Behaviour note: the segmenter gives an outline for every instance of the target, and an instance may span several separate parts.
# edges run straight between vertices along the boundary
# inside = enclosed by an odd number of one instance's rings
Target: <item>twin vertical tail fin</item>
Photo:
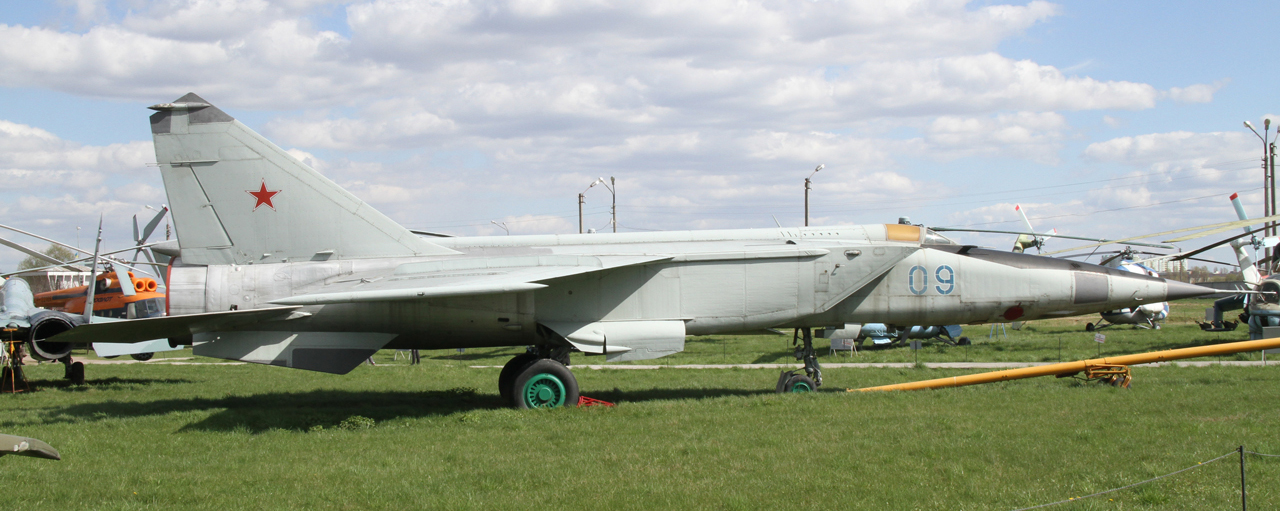
[[[246,264],[293,261],[455,254],[452,250],[425,241],[192,92],[173,102],[149,107],[158,112],[150,117],[156,153],[184,261],[191,264]]]

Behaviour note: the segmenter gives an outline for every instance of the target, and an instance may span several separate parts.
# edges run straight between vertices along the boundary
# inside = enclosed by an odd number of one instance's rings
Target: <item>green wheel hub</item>
[[[812,392],[813,390],[808,383],[804,382],[797,382],[791,388],[790,392],[795,393],[801,393]]]
[[[522,390],[522,395],[526,405],[531,408],[553,408],[563,406],[565,402],[566,390],[563,382],[554,375],[546,373],[540,373],[529,379],[525,384]]]

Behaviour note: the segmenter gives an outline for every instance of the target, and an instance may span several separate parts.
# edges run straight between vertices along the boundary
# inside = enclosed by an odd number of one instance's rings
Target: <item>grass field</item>
[[[4,456],[13,509],[372,509],[405,508],[484,509],[762,509],[1015,509],[1117,487],[1187,467],[1244,445],[1250,450],[1279,454],[1280,369],[1273,367],[1135,368],[1135,385],[1128,390],[1049,378],[934,391],[860,394],[828,391],[809,395],[774,395],[777,370],[575,370],[585,395],[619,403],[617,407],[521,412],[504,408],[496,393],[497,369],[473,369],[470,365],[501,365],[515,349],[425,353],[424,364],[412,367],[381,352],[378,363],[338,376],[253,365],[91,365],[88,386],[64,386],[59,365],[28,366],[27,375],[43,390],[0,398],[0,432],[39,437],[62,451],[63,462]],[[1239,465],[1231,458],[1145,486],[1050,509],[1235,509],[1239,504]],[[1095,356],[1098,347],[1079,325],[1060,319],[987,341],[987,327],[966,327],[975,346],[921,349],[920,360],[1056,360],[1060,337],[1065,357]],[[686,352],[656,363],[791,362],[789,335],[742,338],[693,338]],[[1104,355],[1244,339],[1243,330],[1219,339],[1192,326],[1172,324],[1159,332],[1108,329]],[[922,369],[828,369],[826,391],[972,372]],[[1280,508],[1280,458],[1248,458],[1251,508]],[[911,361],[910,349],[863,351],[858,361]],[[1181,307],[1203,311],[1202,302]]]

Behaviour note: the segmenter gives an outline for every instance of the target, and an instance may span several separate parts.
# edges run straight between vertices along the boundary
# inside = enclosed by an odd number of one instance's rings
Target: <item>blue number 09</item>
[[[950,266],[946,265],[938,266],[935,272],[935,280],[939,283],[935,288],[939,294],[946,295],[952,293],[955,288],[955,272]]]
[[[925,267],[917,265],[912,267],[909,272],[909,288],[912,293],[916,295],[922,295],[927,291],[929,286],[928,279],[928,273]],[[920,273],[917,281],[917,271]]]

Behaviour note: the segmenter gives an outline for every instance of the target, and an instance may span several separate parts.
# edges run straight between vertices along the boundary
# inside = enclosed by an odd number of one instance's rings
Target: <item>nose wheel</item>
[[[796,359],[804,362],[804,375],[797,374],[796,370],[782,372],[775,389],[776,393],[807,392],[816,391],[818,387],[822,385],[821,367],[817,359],[817,354],[813,346],[813,340],[810,327],[796,328],[793,338],[794,352]]]

